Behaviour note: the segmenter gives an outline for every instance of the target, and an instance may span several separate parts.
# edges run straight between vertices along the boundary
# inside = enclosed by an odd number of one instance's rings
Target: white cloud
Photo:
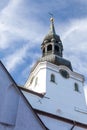
[[[65,25],[64,24],[65,28],[63,28],[63,32],[60,33],[62,34],[61,38],[63,42],[64,48],[64,56],[71,61],[73,66],[74,70],[82,74],[87,78],[87,41],[86,43],[87,39],[87,20],[86,18],[84,19],[76,19],[69,22],[71,23],[69,23]]]
[[[73,41],[73,44],[77,44],[76,43],[74,43],[78,41],[77,45],[81,44],[79,45],[83,44],[80,42],[85,42],[83,41],[87,40],[86,34],[87,30],[87,26],[86,22],[87,24],[87,19],[86,18],[84,19],[77,19],[70,21],[71,22],[67,24],[69,25],[66,24],[65,27],[66,25],[66,29],[63,33],[62,40],[64,41],[69,40],[72,42],[66,44],[72,44]]]
[[[7,48],[10,44],[12,42],[9,42],[13,40],[15,36],[14,35],[14,29],[13,31],[11,27],[13,26],[14,28],[14,24],[16,19],[15,14],[16,16],[15,10],[16,12],[16,8],[19,4],[20,0],[10,0],[8,4],[6,5],[8,6],[4,6],[6,7],[2,9],[0,13],[0,48],[2,49]]]
[[[41,34],[41,30],[45,30],[45,29],[42,24],[42,27],[40,21],[41,20],[34,20],[32,16],[32,19],[30,14],[29,16],[30,12],[28,15],[28,18],[25,16],[26,14],[29,10],[26,9],[26,7],[23,7],[23,0],[10,0],[10,2],[8,4],[0,13],[1,18],[0,19],[0,48],[3,49],[7,48],[11,45],[12,45],[14,40],[17,39],[22,39],[29,40],[35,43],[40,42],[41,39],[43,35],[43,31]],[[30,9],[33,7],[28,8]],[[39,38],[38,36],[39,33]],[[25,10],[27,11],[24,11]]]
[[[12,54],[8,55],[9,56],[4,57],[3,61],[5,62],[5,65],[8,70],[9,71],[13,71],[17,65],[19,65],[23,63],[24,62],[24,58],[26,58],[27,52],[29,48],[29,44],[27,43],[28,44],[24,44],[26,45],[17,50]]]
[[[41,30],[44,30],[45,27],[41,26],[41,25],[40,21],[36,20],[37,21],[33,21],[33,19],[25,17],[23,19],[22,12],[23,12],[22,8],[24,8],[22,4],[22,0],[10,0],[6,7],[0,12],[1,17],[0,22],[0,49],[4,49],[8,48],[8,50],[11,50],[12,47],[14,47],[14,50],[11,51],[11,54],[6,55],[2,60],[6,66],[6,67],[10,72],[14,70],[17,66],[18,65],[23,63],[23,58],[26,57],[27,53],[27,50],[34,46],[36,46],[36,44],[38,44],[41,39],[42,35]],[[25,45],[21,48],[15,48],[14,44],[19,44],[14,42],[14,41],[18,39],[19,40],[23,39],[26,40],[24,41],[29,40],[29,45]],[[20,11],[20,4],[21,6],[21,14]],[[44,29],[41,29],[42,28]],[[34,62],[34,59],[33,60]]]
[[[35,53],[31,52],[28,50],[27,57],[26,55],[24,56],[25,58],[22,59],[24,60],[26,57],[27,62],[24,66],[26,66],[22,69],[21,74],[21,75],[19,79],[17,78],[18,79],[18,83],[23,85],[23,83],[24,85],[29,76],[30,71],[35,64],[38,59],[39,59],[40,55],[39,53]],[[21,63],[20,61],[20,67],[23,62]],[[25,60],[25,62],[26,62],[26,61]],[[16,65],[17,67],[17,64]]]

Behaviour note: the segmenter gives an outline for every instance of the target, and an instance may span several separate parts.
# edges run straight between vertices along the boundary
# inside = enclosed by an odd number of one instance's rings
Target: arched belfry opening
[[[51,44],[47,46],[47,51],[52,51],[52,45]]]
[[[51,44],[47,46],[47,51],[48,53],[52,52],[52,45]]]

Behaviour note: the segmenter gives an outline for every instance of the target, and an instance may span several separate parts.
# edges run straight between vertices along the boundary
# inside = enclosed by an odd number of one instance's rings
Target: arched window
[[[37,85],[38,81],[38,77],[36,77],[35,82],[35,87]]]
[[[34,79],[34,76],[33,76],[30,81],[30,83],[31,85]]]
[[[77,83],[74,83],[74,87],[75,91],[79,92],[79,87]]]
[[[48,45],[47,47],[47,51],[51,51],[52,49],[52,45]]]
[[[53,74],[51,74],[51,81],[54,82],[55,82],[55,75]]]

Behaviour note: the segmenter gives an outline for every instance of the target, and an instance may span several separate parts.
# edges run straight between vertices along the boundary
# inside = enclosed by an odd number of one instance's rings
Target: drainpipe
[[[76,125],[75,121],[74,123],[70,130],[73,130]]]

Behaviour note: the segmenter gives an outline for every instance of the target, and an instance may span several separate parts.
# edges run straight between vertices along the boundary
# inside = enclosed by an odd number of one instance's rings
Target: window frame
[[[55,75],[53,74],[51,74],[50,79],[50,81],[55,83]]]
[[[38,77],[36,77],[35,82],[35,88],[37,86],[38,82]]]
[[[74,90],[77,92],[79,92],[79,87],[78,83],[74,83]]]

